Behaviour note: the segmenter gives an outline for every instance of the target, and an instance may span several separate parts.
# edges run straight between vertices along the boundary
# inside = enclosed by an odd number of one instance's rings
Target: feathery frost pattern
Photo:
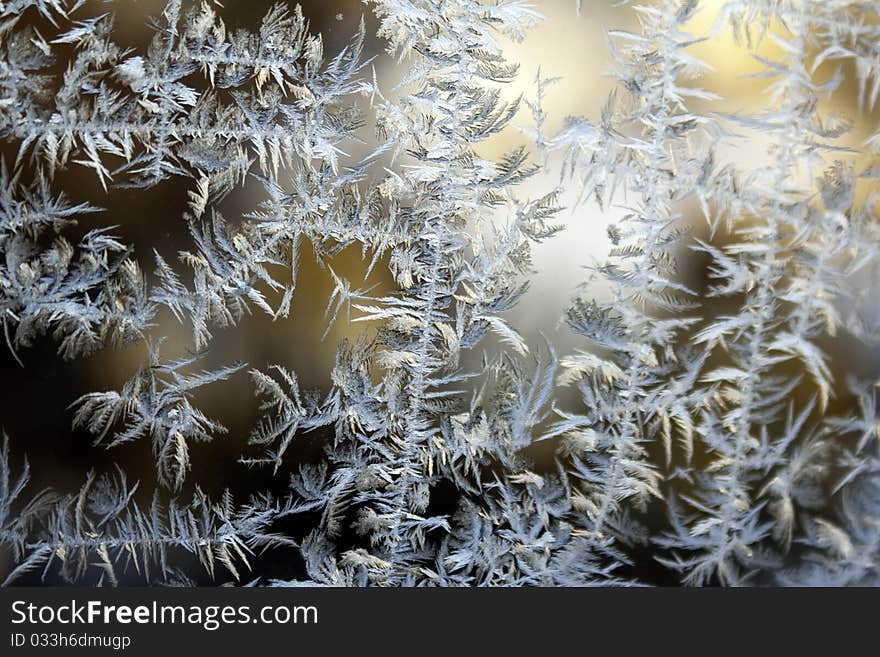
[[[557,80],[539,70],[528,98],[512,98],[511,83],[527,74],[507,54],[542,20],[541,3],[518,0],[364,0],[366,18],[340,52],[329,53],[296,4],[276,3],[251,30],[229,27],[220,3],[168,0],[145,48],[125,45],[110,2],[20,0],[0,3],[0,311],[10,362],[28,372],[31,352],[52,343],[63,360],[94,358],[109,349],[139,350],[147,358],[119,384],[71,399],[67,420],[112,456],[149,441],[154,461],[153,480],[130,483],[122,465],[83,474],[77,491],[34,487],[24,437],[4,436],[0,460],[0,548],[12,557],[5,583],[38,580],[97,584],[230,582],[282,586],[622,586],[676,582],[686,585],[877,585],[880,581],[880,432],[877,361],[852,372],[838,362],[847,343],[875,356],[880,343],[878,197],[880,131],[864,139],[831,107],[853,75],[859,112],[871,113],[880,97],[880,3],[854,0],[650,0],[625,5],[632,24],[607,34],[614,86],[597,116],[569,116],[556,131],[547,101]],[[303,271],[308,256],[331,282],[323,339],[348,329],[318,389],[284,360],[216,363],[223,341],[256,313],[283,324],[301,297],[314,294]],[[574,347],[529,339],[515,321],[535,272],[532,249],[551,247],[566,225],[622,207],[626,212],[607,226],[612,249],[586,273],[558,320]],[[98,206],[67,180],[85,173],[107,199],[164,188],[185,190],[178,225],[189,246],[170,255],[165,239],[128,244],[125,218]],[[753,75],[767,83],[762,111],[726,113],[698,47],[728,34],[753,54]],[[248,380],[258,418],[249,433],[198,407],[205,391]],[[230,464],[270,483],[258,490],[200,480],[199,455],[221,447]],[[349,250],[359,253],[368,273],[387,274],[388,286],[348,279],[335,260]],[[728,154],[754,134],[767,152],[752,165]],[[529,113],[517,147],[495,157],[487,155]],[[591,4],[577,1],[570,20],[591,21]],[[400,81],[389,85],[377,63],[387,60]],[[715,10],[709,31],[694,17]]]

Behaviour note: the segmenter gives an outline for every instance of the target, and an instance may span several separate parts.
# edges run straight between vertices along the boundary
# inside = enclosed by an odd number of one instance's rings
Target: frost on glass
[[[530,96],[512,100],[505,87],[525,73],[506,53],[542,19],[541,3],[516,0],[365,0],[370,17],[340,50],[330,53],[295,4],[275,4],[251,30],[227,28],[220,3],[171,0],[152,21],[150,43],[133,46],[118,39],[113,3],[22,0],[0,3],[0,314],[7,349],[26,377],[29,349],[52,342],[60,359],[81,360],[107,349],[138,345],[147,358],[115,387],[85,393],[62,411],[103,450],[141,441],[151,444],[155,478],[133,484],[122,465],[82,474],[78,490],[39,489],[30,483],[26,437],[5,436],[0,457],[0,543],[11,564],[4,581],[194,584],[200,580],[272,585],[395,586],[719,584],[850,585],[880,583],[880,433],[876,408],[879,367],[844,373],[832,361],[843,340],[878,348],[880,321],[874,296],[880,265],[876,186],[880,135],[854,138],[849,119],[827,111],[825,102],[848,83],[856,85],[860,111],[870,115],[880,95],[880,4],[869,0],[732,0],[702,8],[696,0],[660,0],[629,5],[630,25],[607,34],[615,86],[597,116],[570,116],[551,132],[545,101],[556,79],[538,71]],[[300,295],[315,294],[300,268],[308,254],[333,282],[324,313],[324,338],[340,323],[358,328],[339,344],[323,389],[310,388],[286,362],[217,362],[216,335],[232,333],[254,312],[283,323]],[[528,339],[515,321],[534,272],[532,247],[549,242],[590,203],[604,212],[623,203],[627,211],[607,227],[612,251],[590,268],[558,322],[575,336],[572,347]],[[88,228],[102,209],[62,188],[60,177],[82,168],[108,194],[142,194],[176,179],[187,187],[180,227],[190,246],[171,256],[161,241],[137,251],[111,228]],[[693,47],[729,33],[755,53],[752,72],[767,84],[761,112],[715,110],[722,97],[700,85],[710,68]],[[191,449],[205,442],[233,444],[235,465],[262,472],[271,483],[265,490],[213,490]],[[241,436],[198,405],[203,389],[247,379],[258,405],[258,421]],[[349,248],[361,255],[368,272],[387,269],[388,287],[351,279],[333,267],[333,257]],[[748,168],[718,156],[747,131],[762,135],[767,157]],[[491,158],[493,139],[522,118],[520,146]],[[169,320],[184,330],[186,356],[162,356],[168,341]],[[245,211],[226,202],[244,187],[256,191]],[[570,20],[591,21],[591,3],[577,1]],[[681,270],[695,258],[705,266],[703,284]],[[710,31],[694,32],[699,11],[716,13]],[[397,84],[385,83],[375,64],[391,61]],[[683,220],[688,207],[700,214],[700,231]],[[294,448],[308,441],[319,446],[306,459]],[[756,54],[768,39],[779,57]]]

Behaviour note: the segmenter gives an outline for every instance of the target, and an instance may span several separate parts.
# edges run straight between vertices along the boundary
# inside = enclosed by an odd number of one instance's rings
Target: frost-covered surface
[[[357,33],[343,51],[329,54],[296,7],[274,6],[254,32],[227,29],[214,4],[171,0],[153,23],[154,38],[143,51],[116,43],[112,2],[98,15],[77,1],[0,2],[0,134],[9,154],[0,170],[0,313],[8,349],[27,371],[26,351],[41,339],[57,342],[59,359],[79,359],[120,345],[140,343],[149,359],[118,389],[86,393],[65,412],[103,448],[149,440],[155,460],[154,492],[128,482],[122,468],[86,474],[78,492],[32,490],[13,452],[26,451],[27,441],[11,435],[0,454],[0,543],[13,560],[5,581],[40,575],[52,581],[190,583],[199,567],[215,580],[281,585],[622,585],[676,581],[686,584],[880,584],[880,437],[876,363],[858,375],[835,368],[831,356],[842,338],[876,348],[880,338],[874,293],[880,262],[875,184],[880,133],[854,145],[846,118],[826,115],[823,102],[854,76],[862,111],[871,112],[880,94],[880,4],[874,0],[732,0],[721,3],[714,33],[691,33],[697,0],[661,0],[630,6],[638,27],[608,34],[617,86],[598,117],[569,117],[557,133],[548,133],[544,101],[554,82],[538,73],[522,146],[493,161],[481,155],[520,110],[502,91],[519,73],[502,44],[523,39],[540,18],[540,4],[514,0],[366,0],[379,31]],[[341,343],[325,389],[307,390],[284,362],[198,368],[217,331],[231,331],[252,311],[285,321],[296,295],[311,294],[298,278],[301,250],[310,249],[334,280],[325,321],[365,323],[359,338]],[[581,343],[570,352],[524,339],[509,313],[529,287],[532,245],[550,241],[584,202],[606,208],[624,198],[628,213],[608,229],[613,250],[592,269],[561,319]],[[71,232],[100,209],[60,188],[61,172],[85,166],[109,194],[186,180],[188,209],[179,223],[192,245],[174,261],[126,243],[107,228]],[[196,390],[248,375],[261,415],[241,450],[240,462],[271,474],[272,491],[229,490],[212,500],[190,476],[192,443],[229,439],[222,420],[198,410]],[[771,38],[782,55],[755,58],[755,70],[769,84],[764,112],[730,115],[712,109],[719,97],[699,86],[707,67],[690,50],[726,29],[753,48]],[[329,259],[349,246],[359,250],[370,269],[387,267],[395,287],[387,292],[337,274]],[[744,169],[716,157],[741,131],[758,131],[770,145],[766,162]],[[364,52],[365,40],[379,38],[400,71],[401,84],[386,89]],[[163,313],[191,329],[191,356],[163,359]],[[241,216],[228,217],[220,203],[245,184],[259,188],[261,201]],[[708,284],[698,287],[678,267],[687,252],[705,261]],[[307,461],[292,456],[292,446],[318,435],[322,451]],[[697,236],[682,216],[697,207],[709,229]],[[521,192],[524,180],[551,180],[537,197]],[[570,19],[590,21],[590,3],[576,2]],[[268,549],[277,565],[265,574],[254,557]],[[575,188],[576,207],[561,208],[560,193]]]

